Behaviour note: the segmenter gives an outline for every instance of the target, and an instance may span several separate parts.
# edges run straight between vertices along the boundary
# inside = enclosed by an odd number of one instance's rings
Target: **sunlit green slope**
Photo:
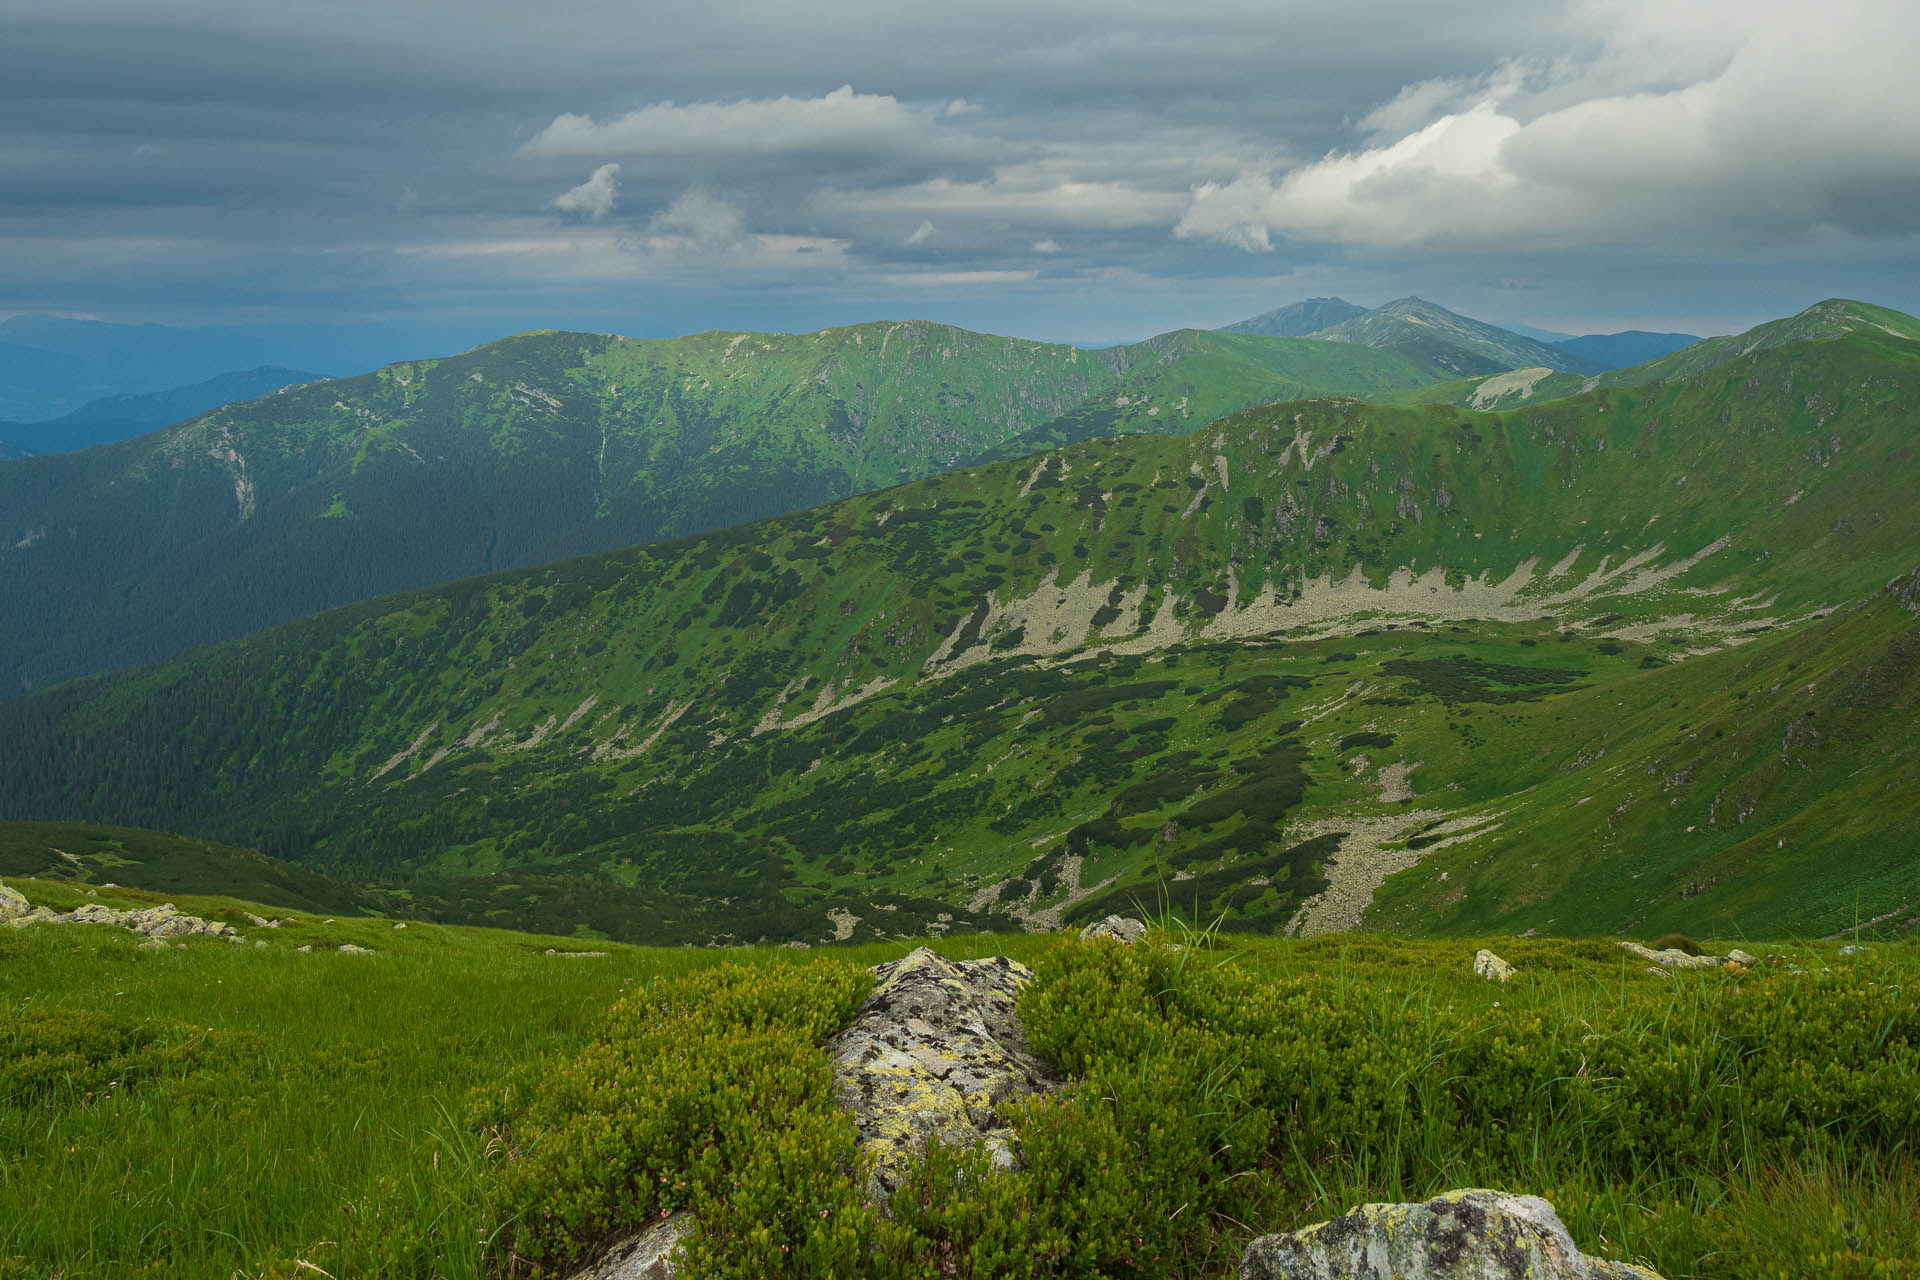
[[[92,678],[0,707],[0,817],[134,822],[241,843],[358,878],[477,876],[468,906],[525,899],[528,880],[574,896],[597,930],[626,938],[827,937],[880,917],[912,924],[1045,923],[1161,895],[1246,928],[1320,930],[1389,917],[1403,928],[1623,928],[1648,918],[1829,931],[1843,899],[1871,917],[1896,907],[1915,868],[1905,665],[1913,616],[1882,588],[1920,561],[1918,344],[1874,331],[1760,351],[1685,381],[1609,390],[1498,414],[1325,399],[1251,409],[1182,437],[1126,436],[952,474],[729,530],[360,604],[124,676]],[[1849,728],[1808,739],[1784,690],[1813,682],[1808,706]],[[1726,731],[1686,756],[1700,725]],[[1808,765],[1768,766],[1763,747]],[[1862,704],[1845,689],[1887,688]]]

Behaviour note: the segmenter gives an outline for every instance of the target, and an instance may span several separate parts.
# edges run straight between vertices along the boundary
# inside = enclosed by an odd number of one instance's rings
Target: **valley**
[[[719,531],[353,605],[126,675],[94,677],[0,706],[0,731],[21,753],[0,781],[0,816],[110,821],[224,840],[409,895],[443,919],[569,927],[644,942],[812,940],[1055,925],[1141,907],[1263,932],[1378,926],[1420,932],[1692,928],[1830,934],[1854,920],[1912,912],[1914,518],[1912,407],[1920,347],[1878,327],[1748,352],[1687,378],[1605,389],[1501,413],[1320,398],[1243,410],[1186,435],[1097,438]]]

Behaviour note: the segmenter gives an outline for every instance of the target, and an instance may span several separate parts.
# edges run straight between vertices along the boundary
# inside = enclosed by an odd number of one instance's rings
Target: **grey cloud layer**
[[[1722,264],[1760,251],[1794,263],[1879,254],[1891,279],[1914,281],[1908,233],[1920,232],[1920,91],[1908,71],[1920,29],[1897,0],[1659,4],[1651,0],[1493,0],[1465,12],[1417,3],[1005,3],[658,6],[577,0],[536,7],[498,0],[342,0],[322,11],[221,0],[0,0],[0,309],[138,310],[141,299],[196,297],[205,319],[222,307],[460,305],[485,289],[584,316],[632,306],[634,281],[652,282],[688,319],[649,313],[661,329],[695,327],[751,289],[812,290],[821,315],[912,300],[917,279],[931,308],[962,308],[953,289],[1019,290],[1022,315],[1044,294],[1106,319],[1126,287],[1155,307],[1190,285],[1228,296],[1281,281],[1508,293],[1496,281],[1556,279],[1623,307],[1600,278],[1632,252]],[[1592,256],[1587,277],[1565,265],[1570,251]]]

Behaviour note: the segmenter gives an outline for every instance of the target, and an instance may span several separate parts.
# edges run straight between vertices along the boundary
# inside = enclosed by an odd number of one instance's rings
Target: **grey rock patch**
[[[601,958],[610,955],[605,951],[563,951],[548,947],[543,954],[559,958]]]
[[[875,1171],[867,1190],[879,1202],[890,1196],[907,1164],[930,1140],[953,1146],[982,1145],[997,1168],[1018,1167],[1018,1136],[995,1113],[997,1103],[1052,1087],[1048,1069],[1032,1054],[1014,1009],[1018,991],[1033,978],[1027,967],[1004,957],[952,962],[923,946],[900,960],[875,968],[878,982],[850,1025],[831,1039],[827,1046],[841,1103],[855,1118],[861,1148],[875,1159]]]
[[[1449,1191],[1423,1204],[1363,1204],[1344,1216],[1294,1232],[1258,1237],[1247,1246],[1241,1261],[1241,1280],[1661,1280],[1652,1270],[1589,1257],[1577,1248],[1552,1206],[1541,1198],[1480,1189]]]
[[[343,954],[366,955],[374,954],[373,950],[349,943],[339,945],[337,950]]]
[[[155,907],[126,910],[89,902],[70,912],[56,913],[45,907],[28,908],[27,900],[16,891],[0,884],[0,919],[16,927],[56,923],[96,924],[120,927],[154,940],[164,941],[192,936],[234,938],[238,936],[232,926],[181,913],[170,903]]]
[[[1487,980],[1504,984],[1510,981],[1516,972],[1515,968],[1508,962],[1489,950],[1482,949],[1476,953],[1473,964],[1474,972]]]
[[[1693,955],[1674,947],[1657,951],[1631,940],[1619,943],[1623,949],[1643,959],[1667,968],[1694,970],[1721,968],[1730,963],[1744,967],[1758,962],[1752,957],[1739,950],[1723,956],[1705,954]]]
[[[606,1250],[595,1262],[573,1274],[568,1280],[670,1280],[683,1274],[683,1246],[698,1224],[689,1211],[679,1211],[657,1222],[640,1233]]]
[[[1147,926],[1139,920],[1110,914],[1101,920],[1087,926],[1080,931],[1079,938],[1086,940],[1107,938],[1126,944],[1133,944],[1144,938],[1147,932]]]

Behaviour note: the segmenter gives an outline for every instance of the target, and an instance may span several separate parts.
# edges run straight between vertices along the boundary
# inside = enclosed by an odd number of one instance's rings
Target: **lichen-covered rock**
[[[1026,967],[1003,957],[953,962],[924,947],[895,962],[876,967],[877,984],[852,1023],[828,1044],[840,1100],[856,1119],[861,1147],[875,1158],[875,1175],[868,1189],[878,1200],[890,1195],[907,1160],[932,1139],[952,1146],[983,1144],[996,1164],[1010,1168],[1018,1161],[1017,1138],[994,1112],[998,1102],[1049,1087],[1047,1069],[1032,1055],[1014,1010],[1018,990],[1033,977]]]
[[[1588,1257],[1579,1251],[1551,1205],[1537,1197],[1471,1189],[1448,1192],[1423,1204],[1366,1204],[1342,1217],[1295,1232],[1258,1237],[1244,1250],[1240,1273],[1242,1280],[1661,1280],[1652,1270]]]
[[[588,1267],[574,1273],[570,1280],[670,1280],[682,1274],[683,1255],[682,1246],[698,1225],[693,1214],[679,1210],[639,1234],[609,1249]]]
[[[1513,977],[1516,971],[1512,965],[1489,950],[1482,949],[1476,953],[1474,960],[1474,970],[1476,974],[1490,981],[1506,983]]]
[[[1110,914],[1101,920],[1087,926],[1080,931],[1079,938],[1087,940],[1106,938],[1129,944],[1137,942],[1144,938],[1147,932],[1147,926],[1139,920]]]
[[[1702,970],[1722,967],[1727,957],[1705,954],[1695,955],[1672,947],[1656,951],[1634,941],[1623,941],[1620,945],[1629,952],[1653,963],[1665,967],[1680,969]]]
[[[29,902],[23,895],[4,884],[0,884],[0,921],[10,921],[27,915],[32,909]]]

